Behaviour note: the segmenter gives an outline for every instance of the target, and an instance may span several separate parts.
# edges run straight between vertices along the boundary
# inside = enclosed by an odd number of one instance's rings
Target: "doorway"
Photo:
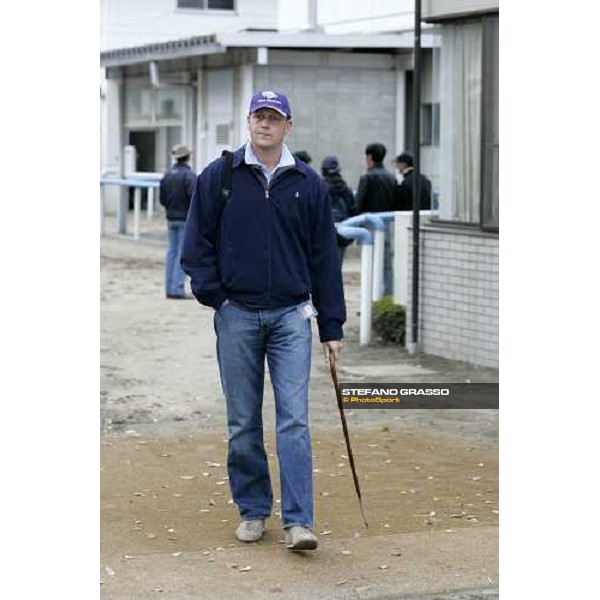
[[[156,132],[152,130],[147,130],[143,131],[129,131],[129,145],[136,147],[136,171],[141,172],[155,172],[156,164],[155,160],[156,152]]]
[[[134,146],[136,151],[136,171],[141,172],[154,172],[156,165],[155,156],[156,158],[156,132],[152,130],[144,130],[140,131],[129,131],[129,145]],[[142,188],[141,193],[142,210],[147,207],[147,196],[148,192],[147,188]],[[132,209],[134,203],[133,199],[134,193],[134,188],[129,188],[129,208]]]

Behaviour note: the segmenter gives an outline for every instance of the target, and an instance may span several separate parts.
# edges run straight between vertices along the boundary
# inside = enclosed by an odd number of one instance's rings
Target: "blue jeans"
[[[215,329],[217,336],[217,353],[222,385],[226,400],[229,436],[228,455],[228,474],[233,500],[239,509],[242,519],[264,519],[271,515],[273,496],[270,476],[263,438],[262,408],[266,357],[274,391],[276,415],[276,441],[281,483],[281,511],[284,529],[296,525],[313,527],[313,490],[311,445],[308,422],[308,392],[311,357],[311,321],[302,317],[295,306],[253,311],[227,302],[215,312]]]
[[[166,260],[165,281],[165,290],[167,295],[173,295],[184,296],[185,280],[186,276],[180,265],[184,237],[185,225],[185,221],[168,221],[168,235],[169,243]]]

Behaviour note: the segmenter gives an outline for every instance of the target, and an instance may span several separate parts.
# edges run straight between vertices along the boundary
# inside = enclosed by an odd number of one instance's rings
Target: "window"
[[[127,85],[125,91],[125,123],[127,127],[155,126],[156,125],[179,126],[184,119],[185,111],[185,92],[180,88],[164,88],[156,89],[148,87],[143,87],[139,84],[133,83]]]
[[[177,8],[182,9],[209,10],[235,11],[235,0],[178,0],[177,4]]]
[[[421,108],[421,137],[420,141],[421,145],[425,145],[438,146],[440,137],[440,103],[424,103]]]
[[[184,95],[183,91],[179,88],[162,88],[155,90],[156,108],[155,121],[160,122],[169,121],[169,124],[176,125],[170,121],[181,121],[183,115]]]
[[[153,118],[154,102],[154,97],[151,89],[145,89],[137,87],[129,87],[126,92],[125,115],[126,122],[133,124],[150,124]]]
[[[484,229],[498,230],[499,221],[499,76],[499,20],[497,16],[483,19],[483,52],[482,56],[483,70],[482,145],[482,161],[481,224]]]
[[[498,157],[499,153],[498,132],[498,15],[442,25],[440,84],[441,109],[440,134],[441,183],[440,206],[440,215],[442,219],[478,225],[486,229],[498,230]]]
[[[216,145],[229,145],[229,124],[216,124]]]

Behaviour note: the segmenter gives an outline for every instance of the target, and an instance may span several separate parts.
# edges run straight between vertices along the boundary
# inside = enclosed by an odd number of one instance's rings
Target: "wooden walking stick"
[[[362,517],[366,528],[368,529],[368,524],[363,507],[360,488],[352,451],[349,436],[343,405],[341,394],[339,387],[335,363],[335,357],[331,351],[329,357],[330,370],[333,383],[335,389],[338,407],[339,411],[350,464],[353,476],[355,489],[356,491],[360,507]]]

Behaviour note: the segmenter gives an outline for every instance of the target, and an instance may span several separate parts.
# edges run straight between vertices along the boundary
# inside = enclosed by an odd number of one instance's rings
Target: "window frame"
[[[426,102],[421,104],[421,117],[420,146],[440,147],[440,123],[441,113],[440,102]],[[427,132],[424,127],[425,122],[428,125]]]
[[[182,7],[179,5],[181,0],[176,0],[176,4],[175,8],[176,12],[202,13],[206,12],[210,13],[228,15],[237,14],[238,10],[238,0],[232,0],[233,7],[231,9],[215,8],[210,8],[208,4],[209,4],[210,0],[201,0],[204,7]]]
[[[480,157],[479,174],[478,198],[479,218],[472,221],[436,216],[432,217],[431,224],[437,226],[453,226],[470,230],[476,229],[492,234],[499,234],[499,223],[485,218],[490,212],[493,193],[493,175],[486,182],[486,169],[494,159],[493,154],[491,159],[486,159],[485,151],[487,146],[493,145],[494,122],[485,116],[489,113],[489,108],[494,106],[494,70],[492,60],[498,56],[499,48],[495,48],[495,55],[490,53],[489,38],[493,33],[494,21],[499,25],[499,11],[490,11],[483,14],[466,16],[462,18],[443,19],[435,22],[442,27],[446,24],[451,25],[466,25],[470,23],[479,23],[481,27],[481,92],[479,102],[480,111],[479,124],[480,129],[479,150]],[[497,194],[499,210],[499,189]],[[499,156],[499,139],[497,145]],[[499,94],[497,99],[499,108]],[[444,150],[441,143],[440,150]]]
[[[487,148],[497,146],[497,151],[499,156],[499,139],[497,143],[493,139],[494,127],[493,117],[486,119],[486,107],[493,112],[494,102],[498,103],[496,109],[499,115],[499,90],[497,99],[494,95],[494,74],[500,75],[498,66],[494,67],[493,60],[498,58],[499,48],[495,50],[495,55],[489,51],[491,42],[490,38],[494,32],[495,23],[499,26],[499,14],[482,15],[482,64],[481,125],[480,140],[481,144],[480,185],[480,226],[483,231],[499,232],[499,223],[488,219],[487,215],[491,212],[493,200],[493,179],[486,182],[486,168],[490,166],[489,162],[494,160],[494,156],[489,156]],[[498,211],[499,209],[499,190],[497,190],[498,200]]]
[[[153,88],[146,83],[143,79],[136,78],[128,81],[124,89],[125,107],[123,117],[124,128],[137,129],[153,128],[167,126],[181,126],[185,132],[185,124],[188,117],[188,104],[189,92],[177,86],[167,86],[159,89]],[[159,98],[159,92],[166,92],[173,91],[180,96],[178,100],[180,115],[172,118],[164,117],[160,117],[158,104]],[[143,119],[133,118],[127,105],[132,93],[139,93],[141,94],[145,93],[149,95],[150,113]]]

